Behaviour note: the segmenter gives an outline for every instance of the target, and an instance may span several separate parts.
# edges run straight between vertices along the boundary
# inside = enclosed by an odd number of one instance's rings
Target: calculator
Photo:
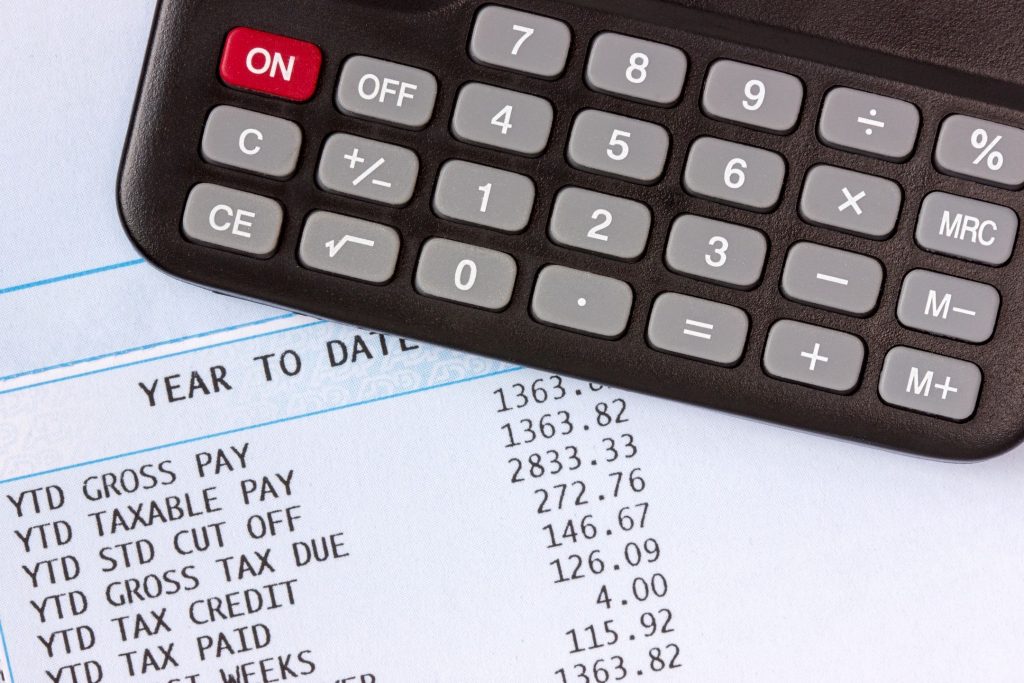
[[[868,47],[843,37],[841,25],[815,35],[806,22],[812,3],[781,3],[782,26],[735,14],[728,2],[565,0],[165,0],[159,4],[118,182],[119,207],[128,233],[145,258],[176,277],[246,299],[738,414],[940,459],[977,460],[1005,452],[1024,438],[1024,274],[1018,232],[1024,174],[1024,86],[977,70],[977,64],[937,63],[885,42],[906,19],[881,0],[869,2],[881,33]],[[827,0],[822,6],[850,16],[847,3]]]

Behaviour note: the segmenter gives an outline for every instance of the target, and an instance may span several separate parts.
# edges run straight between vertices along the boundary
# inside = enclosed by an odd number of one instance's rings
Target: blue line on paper
[[[283,424],[306,418],[327,414],[343,410],[413,395],[429,391],[453,386],[515,372],[525,369],[520,365],[473,376],[354,402],[262,422],[222,431],[189,438],[61,467],[16,477],[0,481],[0,486],[20,481],[120,459],[215,438],[228,436],[260,428]]]
[[[9,651],[5,634],[3,628],[2,623],[0,623],[0,644],[3,650],[4,658],[7,667],[7,671],[10,676],[10,683],[14,683],[14,679],[13,666],[11,662]]]
[[[0,289],[0,295],[3,295],[38,287],[57,283],[123,268],[135,266],[144,263],[143,258],[127,261],[53,277],[12,286]]]
[[[5,376],[0,376],[0,382],[61,368],[70,367],[79,364],[151,349],[157,347],[226,332],[293,317],[293,313],[285,314],[211,330],[143,345],[74,360],[21,372]]]
[[[90,371],[7,390],[0,391],[0,396],[24,390],[58,383],[73,379],[104,373],[110,371],[134,366],[174,357],[225,346],[237,343],[324,324],[328,321],[319,320],[311,322],[227,341],[149,358]]]

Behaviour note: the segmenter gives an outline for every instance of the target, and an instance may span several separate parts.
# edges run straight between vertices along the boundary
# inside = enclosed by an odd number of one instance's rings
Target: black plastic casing
[[[1004,205],[1020,213],[1022,194],[940,175],[931,161],[939,124],[956,112],[1024,128],[1024,75],[981,54],[975,64],[952,52],[919,50],[900,34],[943,21],[935,12],[910,16],[895,3],[871,0],[864,9],[874,20],[851,26],[850,43],[839,43],[846,1],[784,3],[763,25],[729,13],[753,17],[764,3],[639,0],[500,0],[505,5],[566,20],[574,33],[567,71],[551,82],[475,64],[466,49],[475,13],[487,1],[163,0],[157,14],[119,179],[119,205],[128,234],[148,261],[177,277],[244,298],[618,386],[895,449],[950,460],[977,460],[1005,452],[1024,438],[1024,285],[1019,244],[1009,265],[994,268],[925,252],[913,243],[917,213],[927,192],[943,191]],[[780,208],[770,214],[758,214],[691,197],[679,185],[691,141],[703,134],[777,151],[789,164]],[[650,187],[586,173],[569,167],[564,155],[572,118],[587,107],[656,122],[672,133],[671,159],[663,177]],[[906,199],[895,236],[881,242],[808,225],[799,218],[797,206],[805,172],[821,162],[892,179],[902,185]],[[907,100],[921,109],[922,123],[916,154],[905,163],[893,163],[827,148],[816,139],[816,121],[825,92],[840,85]],[[672,274],[662,262],[670,224],[686,212],[759,228],[771,242],[763,281],[752,291],[740,291]],[[785,300],[778,287],[788,246],[802,239],[870,255],[885,264],[886,278],[878,311],[863,320]],[[673,107],[655,107],[593,92],[584,85],[583,71],[590,41],[606,29],[674,45],[685,51],[691,61],[682,100]],[[700,94],[708,65],[723,57],[795,74],[806,84],[805,106],[797,129],[790,135],[775,135],[709,119],[700,110]],[[1003,301],[995,336],[983,346],[952,341],[903,328],[894,314],[903,276],[919,267],[995,285]],[[655,215],[650,242],[641,259],[627,263],[558,247],[545,234],[553,198],[567,184],[643,201]],[[540,158],[528,158],[460,143],[448,131],[456,91],[471,80],[545,96],[557,113],[550,143]],[[536,272],[545,264],[561,264],[621,279],[634,287],[635,303],[627,333],[619,340],[603,340],[545,326],[530,318],[529,301]],[[514,235],[448,222],[432,213],[431,194],[439,165],[456,157],[529,175],[539,187],[529,229]],[[900,344],[977,363],[985,376],[979,407],[971,421],[957,423],[887,406],[876,393],[883,357]],[[217,76],[224,36],[241,25],[316,43],[325,56],[317,92],[309,102],[299,104],[229,88]],[[792,319],[857,334],[869,348],[861,384],[852,395],[838,395],[769,378],[760,366],[767,331],[778,319]],[[413,131],[342,115],[333,103],[342,61],[358,53],[428,69],[439,78],[439,95],[433,118],[425,130]],[[669,290],[738,306],[752,317],[748,347],[738,367],[724,368],[651,350],[644,337],[653,298]],[[411,204],[399,209],[326,193],[316,186],[316,169],[324,139],[340,130],[415,149],[422,165]],[[198,182],[210,182],[275,198],[286,208],[282,239],[274,255],[261,259],[187,242],[179,226],[188,192]],[[296,256],[302,224],[313,210],[325,210],[393,225],[404,240],[395,277],[383,287],[303,269]],[[424,297],[411,284],[421,244],[436,235],[513,254],[519,267],[513,300],[498,314]],[[305,136],[295,176],[282,182],[206,163],[198,151],[207,113],[224,103],[296,121]],[[949,32],[935,41],[957,35],[963,15],[949,10]],[[1014,41],[1017,64],[1024,64],[1024,47]]]

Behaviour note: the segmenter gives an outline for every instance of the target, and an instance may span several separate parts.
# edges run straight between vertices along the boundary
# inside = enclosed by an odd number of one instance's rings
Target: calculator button
[[[683,182],[685,189],[691,194],[747,209],[764,212],[774,209],[779,200],[786,172],[786,163],[780,155],[766,150],[703,136],[692,144],[686,164]]]
[[[782,320],[775,323],[769,332],[764,354],[763,365],[766,373],[773,377],[839,393],[850,393],[858,386],[861,377],[865,356],[865,346],[861,339],[853,335],[809,324],[788,320]]]
[[[693,215],[684,215],[675,220],[670,233],[666,250],[666,264],[673,272],[748,290],[760,281],[764,267],[768,248],[767,239],[760,231],[734,224]]]
[[[470,43],[470,55],[476,62],[546,78],[555,78],[564,71],[572,37],[569,27],[563,22],[550,18],[498,6],[491,5],[481,9],[477,15]]]
[[[285,178],[293,172],[297,164],[302,140],[301,128],[290,121],[247,110],[229,106],[218,106],[210,113],[205,127],[201,145],[202,156],[208,162],[240,169],[276,178]]]
[[[502,170],[463,161],[449,161],[442,165],[435,190],[433,205],[435,212],[443,218],[509,232],[520,232],[526,228],[532,212],[535,196],[535,185],[528,177]]]
[[[916,106],[907,102],[866,92],[845,88],[835,88],[828,93],[823,104],[818,130],[822,141],[833,147],[894,161],[903,161],[911,155],[915,147],[920,123],[920,114]]]
[[[976,409],[982,382],[982,374],[979,368],[972,363],[906,347],[896,347],[886,355],[880,379],[879,393],[883,401],[892,405],[956,421],[964,421],[971,417]]]
[[[800,214],[803,219],[812,224],[854,233],[877,239],[888,237],[895,230],[903,198],[901,187],[893,181],[836,167],[820,165],[810,169],[805,180],[800,202]]]
[[[317,183],[326,190],[391,205],[404,205],[412,198],[420,165],[417,155],[409,149],[347,134],[335,134],[330,136],[325,144],[317,173]]]
[[[947,118],[942,124],[935,150],[935,164],[943,173],[1014,190],[1024,188],[1024,130],[962,115],[954,115]]]
[[[621,259],[634,259],[640,256],[646,247],[651,223],[651,212],[645,205],[635,201],[578,188],[570,187],[560,191],[556,198],[550,219],[549,232],[552,241],[563,246],[589,251]]]
[[[684,52],[671,46],[614,33],[601,33],[592,43],[585,75],[588,86],[597,91],[660,105],[670,105],[676,102],[681,94],[687,71],[687,58]]]
[[[1016,213],[1010,208],[945,193],[933,192],[926,197],[921,207],[916,230],[916,242],[924,249],[964,259],[997,266],[1009,261],[1016,241],[1019,221]]]
[[[374,283],[384,283],[391,279],[394,273],[400,248],[400,237],[393,228],[376,223],[323,211],[316,211],[307,218],[300,242],[298,257],[304,267],[346,277]]]
[[[273,252],[277,245],[283,220],[283,210],[279,203],[266,197],[207,183],[202,183],[193,187],[187,199],[182,222],[183,233],[189,240],[263,257]]]
[[[789,250],[783,272],[782,289],[786,297],[796,301],[827,309],[859,316],[865,316],[873,312],[877,305],[884,276],[882,265],[876,260],[867,256],[802,241]]]
[[[924,270],[914,270],[908,274],[904,280],[897,310],[898,320],[907,327],[937,335],[974,343],[983,343],[990,339],[994,331],[1000,307],[1001,298],[998,291],[992,286]]]
[[[703,110],[710,117],[742,124],[771,132],[786,133],[795,129],[804,99],[804,86],[800,79],[788,74],[729,60],[719,60],[712,65],[707,76],[702,99]]]
[[[426,126],[432,115],[437,95],[437,81],[431,73],[417,68],[365,56],[353,56],[344,63],[335,101],[339,109],[346,114],[391,123],[399,126],[416,129]]]
[[[744,354],[749,329],[749,318],[745,312],[732,306],[674,293],[663,293],[657,297],[653,306],[647,333],[648,342],[654,349],[726,366],[736,365]]]
[[[432,238],[425,243],[421,252],[415,278],[416,290],[423,294],[491,310],[505,309],[511,299],[517,272],[517,264],[511,256],[501,252],[439,238]]]
[[[452,133],[460,140],[531,156],[539,155],[548,144],[553,120],[553,107],[546,99],[478,83],[470,83],[460,90],[452,120]]]
[[[652,183],[662,175],[670,147],[670,136],[663,127],[644,121],[595,110],[585,110],[575,118],[566,154],[571,164],[581,169],[643,183]]]
[[[536,319],[544,323],[605,338],[616,338],[622,335],[626,329],[633,302],[633,292],[629,285],[621,281],[587,272],[550,264],[542,269],[537,278],[531,304],[531,312]]]
[[[221,78],[228,85],[294,101],[306,101],[314,94],[317,85],[322,59],[321,51],[316,45],[306,42],[270,33],[240,27],[229,31],[224,45],[219,70]]]

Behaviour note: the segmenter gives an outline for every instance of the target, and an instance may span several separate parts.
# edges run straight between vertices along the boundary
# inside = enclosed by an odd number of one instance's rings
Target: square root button
[[[972,363],[906,347],[896,347],[889,352],[885,359],[879,385],[879,393],[883,401],[891,405],[955,421],[966,421],[975,414],[982,383],[982,374],[979,368]]]
[[[311,269],[377,284],[390,280],[395,271],[400,245],[398,233],[391,227],[363,220],[317,210],[307,218],[300,243],[298,257],[302,265]]]
[[[861,339],[853,335],[795,321],[783,320],[776,323],[770,330],[764,354],[763,363],[766,373],[773,377],[843,394],[852,392],[859,384],[865,357],[865,347]]]

